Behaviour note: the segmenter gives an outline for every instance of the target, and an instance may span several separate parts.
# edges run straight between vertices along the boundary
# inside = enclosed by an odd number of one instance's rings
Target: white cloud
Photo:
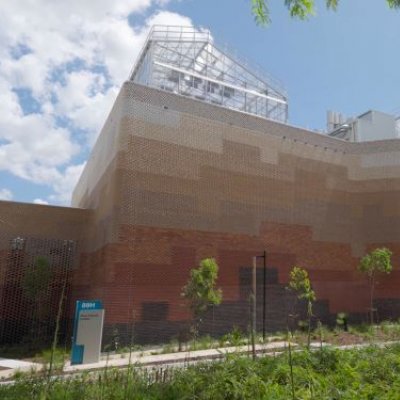
[[[73,127],[83,130],[88,133],[87,142],[93,144],[99,130],[107,115],[118,92],[118,87],[116,84],[105,89],[106,81],[104,75],[85,70],[71,72],[66,77],[63,83],[57,83],[54,88],[54,94],[57,100],[54,106],[50,104],[48,105],[53,108],[51,112],[68,117]]]
[[[0,189],[0,200],[5,200],[7,201],[12,200],[13,196],[12,192],[10,190],[3,188],[4,189]]]
[[[54,182],[53,186],[55,193],[54,195],[50,196],[50,200],[63,204],[70,203],[72,191],[74,188],[84,168],[85,163],[77,165],[71,165],[66,168],[64,172],[60,174],[59,178]]]
[[[161,11],[163,12],[158,12],[152,15],[146,22],[146,36],[149,28],[153,25],[160,25],[183,26],[192,26],[193,24],[190,18],[174,13],[166,11]]]
[[[40,198],[37,198],[33,200],[33,203],[36,204],[43,205],[47,205],[49,204],[48,201],[44,200]]]
[[[130,14],[143,12],[151,6],[165,5],[169,0],[97,0],[93,2],[85,0],[56,1],[46,0],[17,0],[4,2],[0,16],[0,125],[0,171],[6,171],[35,183],[49,185],[54,192],[46,201],[66,203],[83,167],[83,163],[74,161],[77,155],[88,150],[85,146],[92,145],[108,113],[121,85],[126,78],[152,24],[191,25],[190,19],[164,10],[156,12],[140,25],[131,27],[128,20]]]

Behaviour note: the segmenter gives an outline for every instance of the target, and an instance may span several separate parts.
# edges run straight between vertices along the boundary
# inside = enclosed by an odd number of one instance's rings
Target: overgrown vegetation
[[[21,283],[23,294],[28,301],[33,322],[29,335],[25,339],[25,341],[35,347],[40,348],[40,345],[47,340],[47,322],[50,316],[50,309],[46,299],[48,288],[53,278],[53,272],[47,258],[39,256],[35,259],[33,264],[29,266],[26,270]]]
[[[308,273],[305,269],[298,267],[294,267],[290,273],[290,279],[289,283],[288,288],[294,292],[299,300],[303,300],[306,302],[307,312],[307,330],[308,334],[307,339],[307,345],[309,348],[311,337],[311,325],[313,314],[313,304],[316,300],[316,296],[314,291],[312,288]]]
[[[363,344],[365,345],[395,341],[400,341],[400,322],[389,321],[385,321],[378,325],[372,326],[368,323],[356,325],[347,325],[347,332],[344,328],[342,324],[337,322],[337,326],[332,328],[327,327],[320,323],[318,323],[315,329],[310,331],[310,338],[311,342],[329,344],[338,346],[343,345]],[[251,343],[251,339],[248,333],[242,331],[235,326],[232,331],[218,338],[214,338],[208,335],[200,336],[193,340],[179,344],[178,339],[174,339],[160,347],[156,348],[148,347],[147,349],[139,346],[135,349],[142,353],[146,351],[153,355],[174,353],[184,351],[190,351],[244,346],[249,347]],[[288,332],[279,332],[269,333],[264,341],[261,331],[255,334],[256,344],[263,344],[275,342],[281,342],[288,339]],[[309,334],[307,330],[297,329],[290,332],[290,338],[293,343],[303,346],[307,346]],[[129,352],[129,347],[119,349],[118,354],[125,354],[125,358]]]
[[[201,261],[198,268],[191,270],[188,282],[184,287],[182,291],[182,295],[187,301],[193,317],[192,329],[193,337],[196,338],[198,333],[199,327],[201,323],[203,315],[211,305],[219,305],[222,300],[222,290],[216,288],[216,283],[218,276],[218,266],[214,258],[208,258]]]
[[[111,370],[98,375],[85,375],[67,380],[55,379],[48,388],[44,379],[21,377],[13,386],[0,386],[0,398],[6,400],[33,399],[71,399],[80,400],[105,399],[109,400],[130,399],[222,399],[251,399],[286,400],[292,397],[291,375],[286,353],[281,355],[258,358],[254,361],[247,357],[232,356],[222,362],[192,366],[186,368],[152,373],[141,370],[130,369],[128,372],[120,370]],[[374,399],[386,400],[397,399],[400,391],[400,344],[387,348],[371,347],[364,349],[342,351],[328,348],[324,348],[314,351],[305,350],[292,352],[294,399],[344,399],[351,400]]]
[[[374,319],[374,294],[376,283],[377,275],[385,273],[387,274],[391,273],[393,268],[391,263],[391,259],[392,253],[389,249],[385,248],[377,248],[366,255],[361,259],[358,269],[367,276],[370,294],[370,322],[372,326]]]
[[[348,331],[348,317],[347,313],[341,312],[337,314],[336,321],[337,326],[341,328],[346,332]]]

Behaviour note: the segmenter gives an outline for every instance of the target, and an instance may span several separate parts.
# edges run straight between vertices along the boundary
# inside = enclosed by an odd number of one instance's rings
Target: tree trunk
[[[50,383],[53,367],[54,360],[54,356],[56,351],[58,341],[58,337],[63,307],[66,289],[67,288],[68,276],[68,271],[65,271],[65,275],[62,289],[61,294],[59,299],[58,308],[56,319],[56,323],[51,351],[51,355],[50,360],[48,374],[48,384]]]
[[[374,309],[373,305],[374,301],[374,297],[375,279],[375,274],[372,274],[370,280],[370,321],[371,327],[374,323]]]
[[[310,302],[308,304],[308,308],[307,312],[308,316],[308,331],[307,344],[307,348],[310,349],[311,335],[311,326],[312,310],[312,306]]]
[[[254,318],[255,310],[255,297],[253,294],[250,296],[251,300],[252,308],[251,327],[251,337],[252,357],[254,361],[256,358],[255,336],[256,335],[255,316]]]
[[[292,394],[292,400],[294,400],[296,399],[295,395],[294,380],[293,367],[293,363],[291,347],[291,333],[288,332],[288,350],[290,371],[290,378]]]

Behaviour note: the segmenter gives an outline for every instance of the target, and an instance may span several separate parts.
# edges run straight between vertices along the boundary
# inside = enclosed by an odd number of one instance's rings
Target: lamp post
[[[253,256],[252,275],[252,285],[251,296],[250,296],[252,304],[251,328],[251,338],[252,352],[253,360],[255,360],[256,356],[255,342],[256,328],[256,280],[257,260],[257,256]]]
[[[262,311],[263,309],[262,316],[262,333],[263,341],[265,341],[266,331],[266,268],[267,254],[266,250],[264,250],[263,255],[254,256],[255,260],[262,257],[263,261],[263,306]],[[253,282],[254,287],[255,286],[255,282]],[[255,276],[253,279],[255,280]]]

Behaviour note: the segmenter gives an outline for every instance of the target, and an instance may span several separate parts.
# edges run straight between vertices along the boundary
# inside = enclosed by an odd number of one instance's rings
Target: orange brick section
[[[88,263],[83,262],[74,279],[76,290],[76,296],[98,297],[104,299],[107,311],[106,323],[111,324],[129,322],[134,311],[136,319],[141,320],[143,304],[149,302],[165,302],[169,306],[167,318],[171,321],[186,320],[190,315],[181,295],[181,291],[189,276],[190,269],[196,266],[201,259],[207,257],[215,257],[220,267],[218,286],[222,288],[225,302],[236,302],[240,300],[240,268],[251,268],[253,256],[262,254],[266,249],[268,271],[277,270],[278,276],[278,284],[287,285],[289,272],[296,264],[308,270],[319,300],[328,302],[329,312],[333,314],[343,311],[357,313],[366,313],[369,306],[368,288],[366,280],[357,270],[359,259],[351,255],[350,247],[342,244],[313,241],[310,229],[305,226],[264,223],[258,237],[248,235],[204,232],[173,229],[165,229],[125,225],[121,226],[119,243],[108,245],[89,257],[85,256],[81,260],[95,260]],[[378,278],[377,298],[400,298],[396,289],[400,283],[400,272],[394,272],[391,276]],[[400,247],[389,246],[397,255]],[[90,286],[80,286],[79,282],[91,282]],[[259,259],[258,268],[262,268],[262,260]]]

